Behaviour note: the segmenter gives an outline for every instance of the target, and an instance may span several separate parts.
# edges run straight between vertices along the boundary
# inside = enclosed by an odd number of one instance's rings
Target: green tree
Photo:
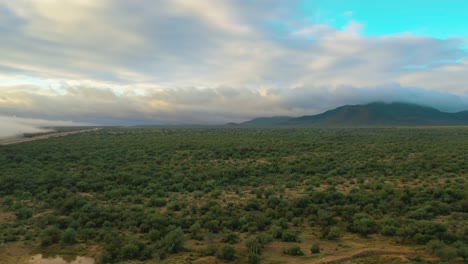
[[[55,226],[53,226],[46,228],[41,234],[41,243],[43,246],[47,246],[51,244],[53,244],[59,242],[61,233],[59,229]]]
[[[464,245],[460,246],[457,250],[457,255],[462,258],[466,262],[468,258],[468,246]]]
[[[197,221],[190,227],[189,232],[190,230],[190,235],[192,239],[201,240],[203,239],[203,236],[201,234],[201,230],[202,228],[199,222]]]
[[[341,237],[342,233],[341,229],[335,226],[331,227],[326,235],[326,238],[330,240],[337,240]]]
[[[19,220],[23,220],[31,218],[33,214],[33,210],[30,208],[26,207],[22,207],[18,209],[15,212],[16,215]]]
[[[320,253],[320,245],[318,243],[314,243],[311,247],[312,248],[310,250],[312,254],[316,254]]]
[[[365,217],[364,218],[360,218],[353,221],[353,229],[361,235],[365,237],[369,234],[373,232],[375,229],[376,224],[375,223],[372,219]]]
[[[140,255],[140,250],[138,246],[132,243],[128,244],[126,244],[122,249],[122,254],[124,259],[138,259]]]
[[[76,230],[72,228],[67,228],[62,235],[62,242],[66,244],[72,244],[76,243],[76,237],[77,235]]]
[[[171,231],[161,240],[162,246],[167,252],[171,253],[175,253],[179,252],[183,249],[184,243],[184,234],[183,230],[179,227]]]
[[[432,253],[435,253],[435,251],[444,247],[445,247],[445,244],[439,240],[430,240],[426,245],[427,249]]]
[[[259,264],[260,262],[260,256],[257,254],[250,254],[248,258],[248,263],[251,264]]]
[[[234,247],[230,246],[231,245],[227,245],[223,247],[222,247],[220,251],[217,253],[217,257],[224,260],[230,261],[234,260],[235,256],[235,251]]]
[[[297,256],[301,256],[305,254],[303,252],[299,246],[293,246],[288,248],[284,250],[283,249],[283,253],[288,254],[286,255]]]
[[[449,261],[457,257],[457,250],[451,247],[445,246],[436,250],[435,251],[435,255],[445,261]]]

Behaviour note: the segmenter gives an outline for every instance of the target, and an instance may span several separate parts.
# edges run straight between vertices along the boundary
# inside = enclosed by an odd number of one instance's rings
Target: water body
[[[79,256],[61,255],[49,256],[41,254],[39,254],[31,257],[27,263],[32,264],[94,264],[95,262],[94,258],[84,257]]]

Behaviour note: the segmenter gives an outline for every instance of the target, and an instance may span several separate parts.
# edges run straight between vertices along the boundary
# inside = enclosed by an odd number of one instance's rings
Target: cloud
[[[193,87],[173,89],[155,89],[143,94],[133,93],[117,93],[109,89],[78,86],[65,86],[58,90],[51,89],[46,92],[42,89],[34,91],[23,87],[11,87],[0,96],[0,100],[4,99],[4,103],[0,104],[0,112],[22,116],[31,116],[35,118],[60,119],[71,120],[108,125],[122,124],[126,125],[149,124],[218,124],[229,122],[241,122],[257,116],[265,116],[284,115],[295,116],[315,114],[346,104],[359,104],[377,101],[393,102],[398,101],[432,106],[444,111],[454,112],[468,109],[468,97],[416,87],[403,87],[397,84],[390,84],[385,86],[373,87],[363,87],[341,86],[337,87],[315,86],[303,86],[290,89],[266,88],[262,90],[250,89],[246,87],[242,89],[227,87],[206,88],[202,89]]]
[[[4,116],[0,115],[0,122],[2,125],[0,129],[0,139],[5,138],[9,138],[21,136],[25,133],[40,133],[52,131],[49,127],[66,126],[74,126],[89,125],[91,124],[79,123],[70,121],[50,120],[38,119],[26,118],[22,118],[13,116]]]
[[[177,123],[216,123],[241,120],[260,115],[290,115],[311,114],[344,104],[381,100],[385,101],[400,100],[427,104],[451,111],[466,109],[468,74],[467,50],[460,48],[467,43],[464,39],[438,39],[404,33],[385,36],[364,36],[361,32],[366,25],[356,21],[348,14],[349,23],[341,29],[322,23],[312,23],[300,10],[302,1],[261,0],[254,3],[246,0],[204,1],[161,0],[157,1],[143,0],[136,3],[123,0],[74,0],[66,1],[0,0],[0,114],[39,118],[74,120],[107,124],[131,124],[156,122]]]

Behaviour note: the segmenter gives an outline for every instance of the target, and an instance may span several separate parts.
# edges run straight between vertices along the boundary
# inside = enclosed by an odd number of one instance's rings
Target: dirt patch
[[[90,198],[94,196],[93,194],[85,192],[78,192],[80,193],[76,193],[80,196],[86,198]]]
[[[54,212],[51,210],[46,210],[46,211],[33,215],[33,218],[38,218],[48,214],[49,214]]]
[[[193,263],[191,264],[212,264],[223,263],[220,260],[213,256],[209,256],[207,257],[200,258],[191,262]]]
[[[410,250],[396,250],[376,249],[361,249],[344,255],[338,256],[334,256],[326,257],[321,259],[308,262],[308,264],[326,264],[330,263],[346,261],[354,259],[367,257],[374,256],[390,256],[388,255],[399,256],[402,260],[407,258],[405,257],[409,255],[415,254],[415,252]]]
[[[3,223],[13,222],[16,218],[15,214],[11,212],[5,212],[0,209],[0,224]]]
[[[13,264],[26,263],[31,253],[31,249],[19,243],[9,243],[0,246],[0,264]]]

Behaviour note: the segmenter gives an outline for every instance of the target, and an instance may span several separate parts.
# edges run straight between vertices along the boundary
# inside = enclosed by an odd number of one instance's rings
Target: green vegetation
[[[315,243],[311,246],[310,251],[312,254],[316,254],[320,253],[320,245],[317,243]]]
[[[467,163],[468,127],[443,127],[438,128],[372,128],[354,129],[278,128],[158,128],[106,129],[64,137],[0,147],[0,243],[24,241],[41,251],[51,247],[64,249],[78,245],[101,245],[100,260],[104,263],[172,260],[182,257],[193,260],[206,256],[239,263],[263,263],[273,256],[284,258],[320,258],[347,243],[347,237],[354,236],[365,241],[381,237],[408,249],[416,245],[444,261],[461,260],[468,258],[468,208]]]

